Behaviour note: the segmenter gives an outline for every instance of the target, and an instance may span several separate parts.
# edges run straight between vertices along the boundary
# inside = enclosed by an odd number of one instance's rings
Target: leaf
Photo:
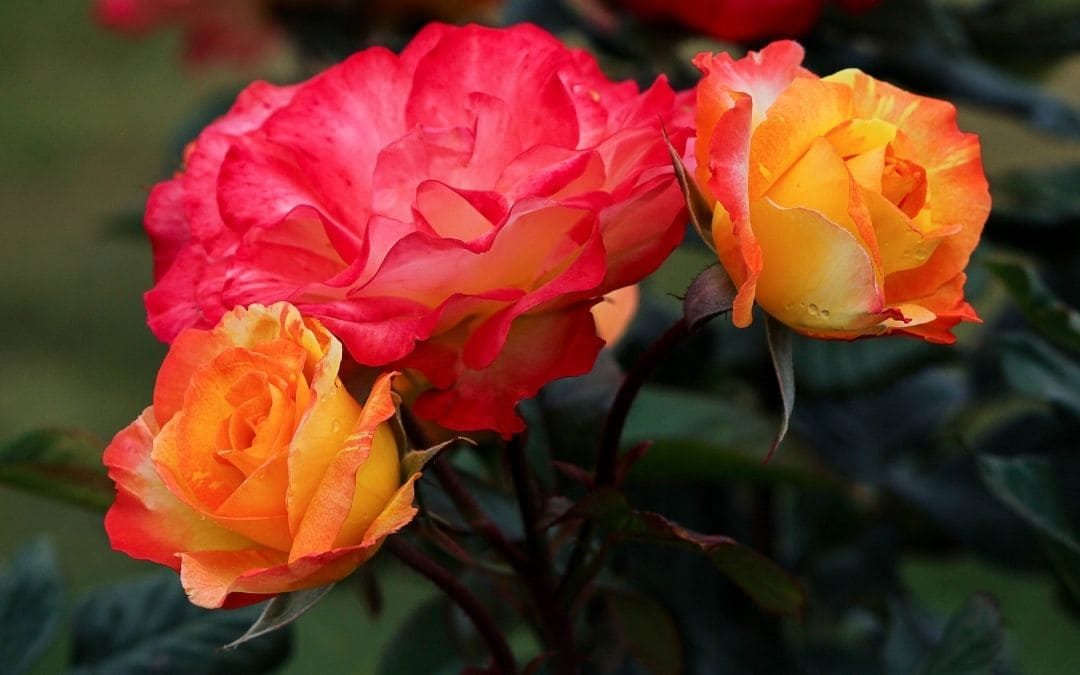
[[[249,641],[255,639],[289,625],[312,608],[329,593],[335,584],[328,584],[318,587],[279,595],[273,598],[267,603],[258,618],[243,635],[223,647],[227,650],[232,650]]]
[[[407,478],[421,471],[426,465],[437,457],[442,451],[459,442],[463,442],[474,446],[477,444],[472,440],[465,437],[457,437],[422,450],[414,450],[406,452],[403,457],[401,463],[401,469],[403,477]]]
[[[798,385],[803,392],[831,394],[844,394],[855,392],[878,391],[923,367],[949,358],[950,351],[939,349],[923,341],[896,339],[842,341],[797,337],[793,345],[793,359],[799,364]]]
[[[1004,342],[1000,353],[1006,378],[1019,391],[1040,400],[1048,400],[1063,407],[1080,417],[1080,366],[1044,342],[1025,336],[1015,336]]]
[[[703,242],[715,252],[716,249],[711,232],[713,210],[693,177],[689,175],[678,153],[672,145],[666,131],[664,131],[664,138],[671,157],[677,180],[685,198],[687,204],[691,222]]]
[[[774,431],[768,418],[735,396],[723,396],[658,385],[646,385],[639,393],[624,431],[624,447],[632,447],[651,438],[653,445],[637,463],[631,476],[649,480],[747,480],[766,483],[778,483],[818,489],[839,489],[844,485],[808,452],[783,453],[765,465],[761,460],[762,449],[771,441]]]
[[[36,494],[103,511],[113,502],[114,489],[101,460],[103,442],[87,432],[67,429],[42,429],[26,433],[0,447],[0,482],[27,490]]]
[[[1080,163],[1061,166],[1016,170],[1005,174],[994,182],[994,218],[1023,225],[1030,234],[1031,224],[1046,226],[1072,223],[1080,219],[1080,197],[1075,188],[1080,180]]]
[[[423,673],[427,675],[453,675],[460,672],[464,665],[450,632],[450,607],[444,598],[437,597],[417,607],[383,648],[376,671],[377,675],[398,675],[408,673]]]
[[[923,660],[914,673],[918,675],[983,675],[1001,672],[1005,666],[1005,634],[999,609],[993,598],[985,594],[976,593],[965,604],[950,620],[941,639],[936,646]]]
[[[16,675],[28,670],[52,642],[64,610],[63,590],[54,549],[45,539],[40,538],[21,548],[7,564],[0,568],[0,671],[8,675]]]
[[[1040,278],[1033,264],[1020,258],[998,256],[984,263],[1003,283],[1029,323],[1043,335],[1064,347],[1080,350],[1080,312],[1059,300]]]
[[[1042,457],[1024,456],[1004,458],[985,455],[978,458],[981,477],[989,490],[1045,537],[1044,552],[1067,589],[1080,601],[1080,544],[1066,518],[1056,486],[1055,476],[1051,463]]]
[[[690,331],[694,332],[711,319],[731,311],[737,290],[730,278],[721,265],[714,263],[701,272],[692,282],[683,300],[683,310],[684,318]]]
[[[186,675],[192,673],[230,675],[265,673],[279,666],[288,658],[291,648],[291,631],[280,631],[244,642],[235,649],[223,650],[222,646],[233,641],[256,621],[260,613],[258,605],[236,610],[206,610],[190,604],[175,574],[164,572],[130,582],[113,585],[90,593],[75,611],[73,635],[73,674],[139,675],[145,673]]]
[[[581,517],[595,520],[609,531],[611,535],[623,540],[670,545],[703,554],[726,576],[744,591],[762,608],[768,611],[790,616],[800,616],[805,603],[805,593],[798,581],[775,563],[753,550],[726,536],[702,534],[686,529],[658,514],[633,509],[621,493],[610,489],[603,489],[591,493],[578,502],[564,517]]]
[[[602,595],[613,615],[619,637],[632,656],[653,675],[678,675],[684,671],[684,649],[678,629],[670,612],[657,601],[638,593],[610,590],[603,591]]]
[[[782,403],[781,426],[772,444],[765,461],[769,461],[786,435],[789,426],[795,398],[795,387],[792,350],[792,334],[789,329],[771,316],[766,316],[767,337],[770,354],[779,385]]]

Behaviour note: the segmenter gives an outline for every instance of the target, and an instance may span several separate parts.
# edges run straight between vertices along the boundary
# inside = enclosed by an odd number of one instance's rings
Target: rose
[[[630,10],[645,17],[671,19],[720,39],[744,42],[773,37],[792,37],[808,33],[819,19],[826,0],[619,0]],[[863,11],[880,0],[840,0],[839,4],[847,11]]]
[[[266,0],[97,0],[94,10],[99,22],[107,28],[130,35],[141,35],[165,26],[176,25],[183,26],[185,57],[193,63],[222,58],[249,62],[264,53],[279,40],[278,30],[271,18],[269,4]]]
[[[262,56],[282,39],[278,15],[279,10],[326,12],[337,11],[349,22],[348,27],[367,32],[377,27],[398,26],[426,17],[454,21],[483,18],[494,20],[501,0],[363,0],[352,2],[345,0],[96,0],[93,11],[101,25],[117,32],[133,36],[142,35],[164,27],[177,26],[183,29],[185,57],[190,62],[198,63],[220,59],[247,62]]]
[[[380,375],[363,407],[345,390],[337,376],[342,351],[340,343],[315,320],[302,318],[294,307],[282,302],[268,307],[255,305],[230,311],[213,330],[187,329],[175,339],[158,374],[152,406],[111,441],[103,457],[118,496],[106,517],[106,528],[115,549],[177,569],[192,603],[206,607],[234,606],[254,602],[270,595],[324,584],[341,579],[374,554],[385,537],[411,521],[414,475],[401,484],[397,441],[387,421],[396,412],[390,391],[391,374]]]
[[[852,69],[821,79],[800,67],[803,49],[793,42],[778,42],[735,62],[726,54],[699,54],[694,63],[705,73],[697,88],[697,178],[715,204],[711,235],[721,261],[738,288],[732,316],[736,326],[749,325],[753,303],[800,333],[822,338],[846,338],[899,332],[946,344],[956,340],[949,330],[960,321],[978,321],[975,311],[964,301],[965,268],[988,213],[990,201],[976,136],[958,131],[955,108],[946,102],[909,93]]]
[[[685,145],[691,111],[661,78],[644,94],[632,83],[608,82],[589,55],[569,49],[533,25],[503,29],[430,25],[398,56],[378,47],[366,50],[293,88],[256,83],[188,148],[184,171],[152,190],[145,221],[154,246],[156,286],[145,296],[150,326],[161,339],[169,341],[184,327],[210,325],[231,306],[286,299],[333,331],[362,365],[407,369],[428,387],[415,404],[415,413],[451,429],[514,432],[524,428],[513,407],[552,379],[587,372],[601,346],[589,308],[608,292],[636,282],[657,267],[682,238],[685,210],[660,130],[663,122],[678,149]]]

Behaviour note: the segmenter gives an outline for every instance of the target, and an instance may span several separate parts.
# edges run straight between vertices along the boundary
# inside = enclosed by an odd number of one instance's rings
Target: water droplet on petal
[[[819,313],[819,309],[817,305],[813,303],[809,303],[808,310],[811,315],[817,316]]]
[[[332,432],[336,434],[336,433],[340,433],[342,426],[341,422],[335,418],[331,423],[330,427]]]

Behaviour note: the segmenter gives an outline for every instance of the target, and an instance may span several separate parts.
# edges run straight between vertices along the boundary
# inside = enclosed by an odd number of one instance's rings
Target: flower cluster
[[[492,430],[507,437],[525,428],[515,406],[552,380],[589,371],[602,345],[624,331],[637,303],[636,283],[660,266],[682,238],[688,213],[669,152],[686,156],[713,210],[710,242],[738,289],[732,317],[737,326],[749,325],[754,304],[801,333],[830,339],[900,332],[948,343],[954,324],[977,317],[963,297],[964,270],[990,206],[977,139],[958,130],[952,105],[902,91],[854,70],[820,78],[801,68],[802,48],[784,41],[737,61],[725,54],[700,54],[694,61],[704,74],[695,91],[674,92],[662,76],[648,89],[607,80],[592,57],[529,25],[500,29],[433,24],[422,30],[400,54],[372,47],[298,85],[253,84],[187,147],[182,171],[152,189],[144,221],[153,243],[155,286],[144,296],[151,329],[171,346],[157,379],[152,406],[113,439],[104,456],[119,493],[105,524],[116,549],[176,568],[192,601],[207,607],[235,605],[340,579],[375,553],[384,538],[411,520],[414,475],[402,475],[393,379],[400,370],[411,414],[451,430]]]

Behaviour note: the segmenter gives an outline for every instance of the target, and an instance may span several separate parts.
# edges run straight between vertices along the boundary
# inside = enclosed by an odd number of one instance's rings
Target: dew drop
[[[336,419],[333,419],[330,426],[332,432],[336,434],[341,431],[342,425],[340,421]]]
[[[821,316],[825,317],[829,317],[830,315],[830,311],[826,309],[822,309],[820,312]]]
[[[809,303],[808,310],[811,315],[817,316],[819,313],[819,309],[817,305],[813,303]]]

